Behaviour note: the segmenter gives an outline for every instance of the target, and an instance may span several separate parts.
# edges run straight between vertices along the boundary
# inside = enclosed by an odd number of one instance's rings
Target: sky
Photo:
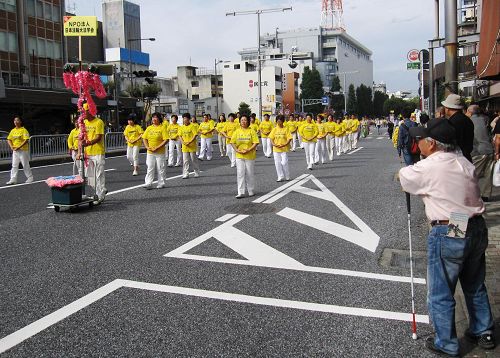
[[[321,19],[321,0],[255,0],[251,1],[221,0],[131,0],[141,6],[141,27],[142,37],[156,37],[156,42],[142,42],[142,50],[150,54],[150,68],[157,71],[160,77],[170,77],[176,74],[176,66],[189,65],[213,68],[215,58],[227,61],[240,59],[237,52],[240,48],[257,46],[257,19],[255,15],[233,17],[224,15],[228,12],[285,7],[293,7],[292,11],[265,14],[261,15],[261,33],[274,33],[277,26],[280,31],[298,28],[318,27]],[[406,70],[407,54],[409,50],[427,48],[429,39],[434,38],[434,0],[343,0],[345,26],[348,33],[372,51],[374,82],[386,82],[388,91],[409,90],[415,93],[418,88],[417,70]],[[66,0],[67,10],[75,11],[77,15],[95,15],[102,21],[102,9],[101,0],[80,1]],[[438,60],[444,56],[444,50],[438,50],[436,56]]]

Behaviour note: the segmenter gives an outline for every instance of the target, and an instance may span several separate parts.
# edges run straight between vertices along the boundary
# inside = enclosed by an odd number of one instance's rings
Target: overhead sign
[[[329,97],[327,96],[323,96],[321,100],[321,103],[324,105],[329,105]]]
[[[416,69],[419,70],[420,68],[420,62],[411,62],[407,63],[407,70],[412,70]]]
[[[416,62],[419,61],[419,53],[420,51],[416,49],[413,49],[408,52],[407,57],[408,61],[412,62]]]
[[[97,22],[97,16],[64,16],[64,36],[97,36],[97,31],[98,27]]]

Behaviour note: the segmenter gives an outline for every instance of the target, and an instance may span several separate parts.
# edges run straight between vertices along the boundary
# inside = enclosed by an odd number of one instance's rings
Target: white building
[[[250,107],[252,112],[258,113],[258,106],[259,102],[258,91],[258,74],[255,62],[251,61],[239,61],[235,62],[224,63],[222,71],[224,87],[224,98],[222,107],[224,113],[236,112],[241,102],[247,103]],[[282,104],[282,68],[275,66],[267,66],[262,68],[262,86],[262,113],[275,114]]]

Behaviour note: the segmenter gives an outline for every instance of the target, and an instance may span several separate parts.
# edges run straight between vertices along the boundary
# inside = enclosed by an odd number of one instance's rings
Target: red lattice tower
[[[345,30],[343,18],[343,7],[342,0],[322,0],[321,26],[322,28],[329,29],[338,29]]]

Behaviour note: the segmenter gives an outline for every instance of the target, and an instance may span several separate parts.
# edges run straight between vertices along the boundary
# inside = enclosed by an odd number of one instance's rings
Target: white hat
[[[451,93],[453,94],[449,94],[445,101],[442,101],[441,103],[444,107],[454,109],[462,109],[463,107],[461,103],[461,99],[459,95],[455,94]]]

